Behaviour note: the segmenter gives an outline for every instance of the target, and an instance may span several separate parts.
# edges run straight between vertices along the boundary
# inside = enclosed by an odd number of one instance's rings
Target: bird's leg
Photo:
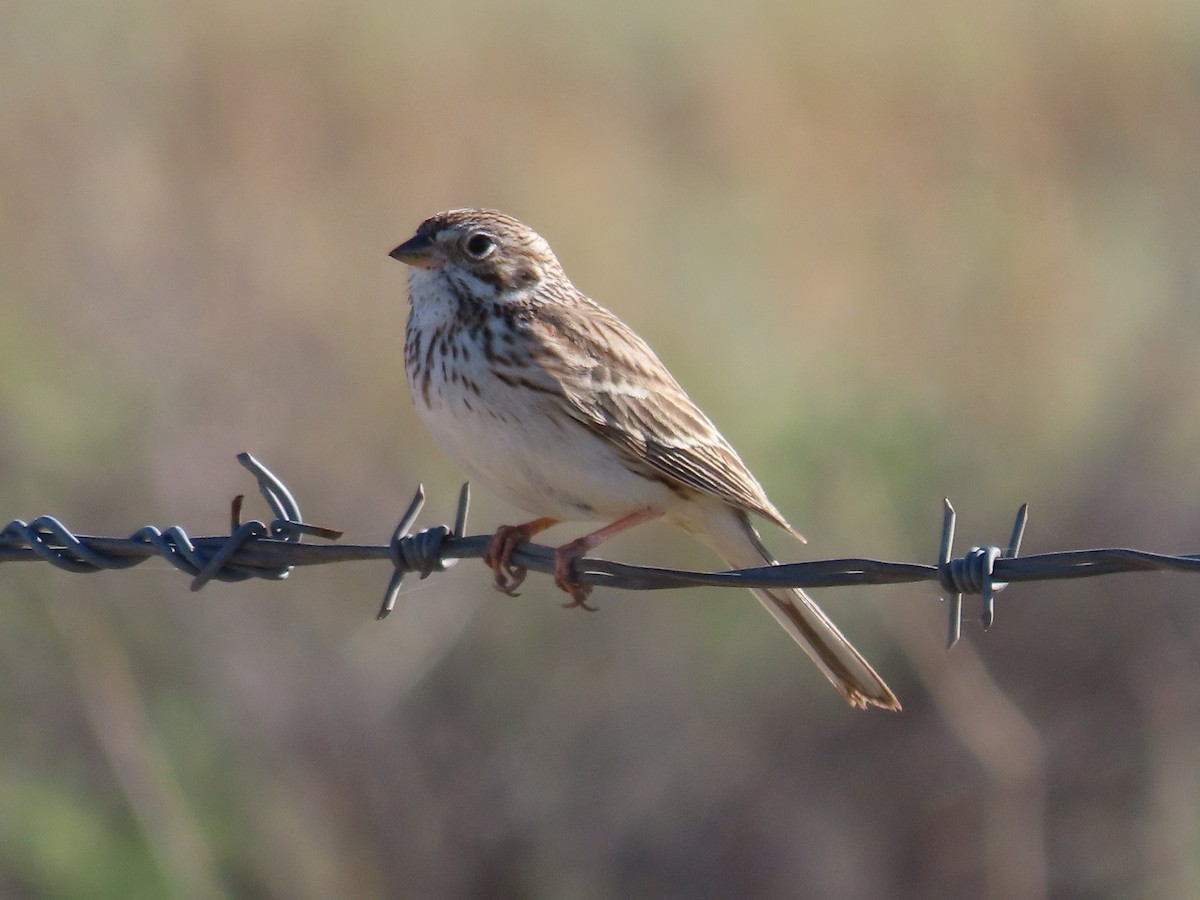
[[[629,514],[604,527],[561,546],[556,549],[555,562],[555,583],[561,589],[571,595],[572,602],[561,604],[566,608],[579,607],[589,611],[596,611],[595,607],[589,606],[586,601],[593,587],[576,581],[574,575],[574,566],[577,560],[581,558],[589,551],[610,538],[643,522],[659,517],[662,513],[658,511],[645,509]]]
[[[486,549],[483,560],[494,572],[496,589],[510,596],[517,596],[516,589],[525,579],[528,570],[524,567],[512,564],[511,557],[517,545],[528,540],[535,535],[557,524],[558,520],[551,518],[540,518],[517,526],[507,525],[500,526],[493,535]]]

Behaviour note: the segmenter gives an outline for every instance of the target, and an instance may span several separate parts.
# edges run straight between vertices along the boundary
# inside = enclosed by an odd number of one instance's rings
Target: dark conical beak
[[[418,234],[398,246],[389,253],[390,257],[410,266],[422,268],[431,268],[441,265],[443,261],[437,247],[429,236]]]

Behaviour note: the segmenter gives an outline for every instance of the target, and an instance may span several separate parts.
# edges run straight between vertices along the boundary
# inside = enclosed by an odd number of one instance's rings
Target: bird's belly
[[[569,521],[614,520],[635,511],[650,509],[666,512],[681,499],[663,482],[631,472],[614,446],[553,406],[550,399],[533,392],[515,391],[497,381],[490,385],[483,383],[483,397],[432,388],[428,403],[417,397],[418,414],[438,445],[477,480],[498,496],[535,515]]]

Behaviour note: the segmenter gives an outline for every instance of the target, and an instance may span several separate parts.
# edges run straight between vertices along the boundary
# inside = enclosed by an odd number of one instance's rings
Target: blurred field
[[[1200,538],[1200,5],[1179,0],[992,4],[688,3],[106,3],[7,3],[0,44],[0,520],[51,513],[82,533],[127,534],[146,522],[220,532],[232,494],[253,490],[233,455],[249,449],[284,476],[311,520],[366,543],[384,541],[419,480],[432,496],[426,522],[448,520],[461,476],[418,429],[400,360],[405,271],[385,255],[429,213],[463,204],[502,207],[548,237],[577,285],[638,328],[733,441],[810,545],[768,537],[785,559],[849,555],[931,560],[945,495],[961,510],[959,544],[1005,541],[1017,504],[1031,502],[1028,552],[1106,545],[1196,553]],[[189,586],[163,562],[83,579],[31,564],[0,567],[0,896],[60,898],[607,897],[1200,897],[1200,615],[1195,578],[1147,576],[1018,588],[1002,596],[996,629],[943,653],[943,609],[928,587],[823,592],[820,598],[905,701],[902,715],[852,713],[747,594],[602,595],[597,616],[563,612],[545,578],[514,601],[493,592],[478,563],[407,587],[391,620],[372,621],[388,568],[365,565],[300,572],[282,584]],[[713,562],[683,538],[651,528],[610,548],[620,559],[703,567]],[[512,520],[515,512],[478,493],[472,531]]]

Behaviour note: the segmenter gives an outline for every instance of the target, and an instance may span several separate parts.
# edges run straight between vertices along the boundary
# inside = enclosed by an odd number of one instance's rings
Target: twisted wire
[[[426,498],[420,486],[385,545],[306,543],[305,537],[336,541],[343,532],[304,522],[296,498],[281,480],[248,453],[238,454],[238,462],[255,476],[260,492],[276,516],[271,522],[241,521],[241,496],[233,500],[230,534],[192,538],[178,524],[162,530],[148,524],[126,538],[77,535],[53,516],[41,516],[27,523],[15,518],[0,531],[0,562],[42,560],[66,571],[82,574],[131,568],[152,557],[160,557],[192,578],[191,590],[200,590],[210,581],[238,582],[252,578],[283,580],[298,566],[377,559],[390,561],[393,570],[376,618],[383,619],[393,610],[406,574],[414,571],[422,579],[453,566],[458,559],[483,557],[491,535],[465,536],[469,497],[469,485],[461,487],[454,527],[439,525],[411,532]],[[946,499],[938,558],[935,564],[893,562],[864,558],[848,558],[789,563],[722,572],[700,572],[623,564],[589,557],[576,561],[575,578],[584,583],[631,590],[657,590],[700,586],[809,588],[932,581],[940,586],[948,601],[947,642],[952,645],[961,637],[963,596],[981,597],[980,619],[985,630],[995,622],[995,595],[1013,583],[1104,576],[1123,572],[1176,571],[1200,573],[1200,555],[1170,555],[1119,547],[1019,555],[1028,517],[1027,504],[1019,508],[1007,547],[977,545],[958,558],[952,552],[957,513]],[[554,574],[555,549],[525,542],[516,548],[511,563],[539,573]]]

